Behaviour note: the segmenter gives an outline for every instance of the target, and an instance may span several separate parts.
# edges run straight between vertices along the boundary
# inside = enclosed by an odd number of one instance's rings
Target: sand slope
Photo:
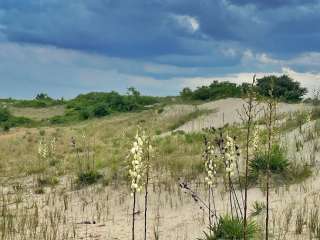
[[[199,131],[204,128],[211,127],[220,127],[227,123],[230,124],[236,123],[240,123],[241,119],[238,113],[242,108],[245,101],[240,98],[229,98],[210,102],[199,105],[196,107],[199,109],[215,110],[213,113],[199,117],[186,123],[175,130],[181,130],[185,132],[192,132]],[[279,113],[295,112],[296,111],[310,108],[310,106],[302,104],[295,104],[279,103],[278,108]],[[192,105],[188,108],[185,104],[183,107],[172,106],[172,111],[177,111],[173,109],[180,109],[180,115],[182,111],[187,110],[189,113],[192,109]],[[263,109],[264,105],[262,104],[258,106]],[[166,112],[167,115],[171,113]]]

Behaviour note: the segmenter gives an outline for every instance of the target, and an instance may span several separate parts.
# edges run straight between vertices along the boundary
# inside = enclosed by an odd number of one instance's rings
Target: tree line
[[[307,93],[307,88],[301,87],[300,82],[294,80],[287,75],[277,76],[272,75],[270,76],[266,76],[257,80],[257,83],[255,87],[256,92],[261,96],[269,96],[269,94],[272,90],[273,97],[278,99],[279,101],[290,102],[298,102],[302,100],[303,96]],[[200,100],[204,101],[221,99],[229,97],[241,97],[245,96],[249,88],[249,83],[238,84],[225,81],[222,82],[214,81],[208,86],[201,86],[196,89],[192,91],[191,89],[187,87],[183,89],[180,93],[180,97],[185,100]]]

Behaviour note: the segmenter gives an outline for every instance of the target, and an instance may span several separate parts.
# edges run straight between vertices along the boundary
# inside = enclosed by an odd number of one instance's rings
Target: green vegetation
[[[267,76],[257,80],[256,90],[259,95],[268,97],[271,89],[275,98],[279,99],[280,101],[291,102],[297,102],[301,101],[303,96],[307,93],[307,89],[301,87],[299,82],[295,81],[291,78],[286,75],[283,75],[279,77],[273,75]],[[215,81],[208,86],[202,86],[193,91],[189,88],[184,88],[180,93],[180,97],[185,100],[201,100],[203,101],[214,100],[231,97],[235,98],[240,97],[246,96],[247,91],[249,87],[249,83],[243,83],[240,85],[226,81],[221,82]]]
[[[16,117],[11,114],[7,108],[0,107],[0,128],[3,128],[3,130],[8,131],[10,128],[18,126],[30,126],[33,122],[33,121],[27,118],[23,117]]]
[[[89,171],[85,171],[79,172],[77,178],[79,186],[80,185],[90,185],[95,183],[103,177],[103,175],[97,171],[95,170],[87,170]]]
[[[201,239],[204,240],[219,240],[223,239],[234,240],[243,239],[244,230],[243,225],[243,220],[237,218],[233,218],[228,215],[219,218],[218,223],[210,228],[210,233],[205,233],[205,238]],[[257,238],[259,231],[258,225],[257,225],[255,221],[252,220],[247,223],[247,239],[248,239],[252,240]]]
[[[297,102],[301,101],[303,96],[307,93],[307,89],[300,86],[300,82],[294,80],[288,76],[287,75],[283,75],[279,77],[272,75],[271,76],[267,76],[257,80],[257,89],[259,94],[263,96],[269,96],[269,93],[272,89],[273,97],[274,97],[282,101],[289,102]]]
[[[312,174],[311,166],[306,164],[300,163],[293,163],[288,160],[286,154],[285,149],[276,144],[272,148],[269,165],[270,172],[274,180],[283,183],[287,183],[300,182],[311,176]],[[250,162],[250,179],[252,183],[256,183],[260,175],[261,176],[265,176],[267,173],[268,165],[268,161],[269,157],[268,157],[267,153],[261,152],[254,158],[254,160]]]
[[[227,82],[228,81],[222,82],[214,81],[213,83],[208,86],[202,86],[193,91],[189,88],[184,88],[180,93],[181,98],[187,100],[201,100],[205,101],[210,100],[215,100],[230,97],[241,97],[243,93],[242,91],[242,87],[237,85],[238,84]]]
[[[0,126],[8,128],[18,126],[25,126],[31,123],[38,126],[53,124],[58,124],[73,123],[92,118],[100,118],[114,113],[127,112],[131,112],[146,109],[148,105],[152,105],[161,101],[161,98],[148,96],[142,96],[136,89],[131,87],[126,95],[121,95],[116,92],[93,92],[86,94],[81,94],[75,98],[67,101],[62,99],[58,100],[53,99],[46,94],[42,93],[38,94],[33,100],[24,100],[2,99],[1,101],[2,109],[0,113]],[[25,109],[29,108],[29,110],[33,108],[38,109],[44,109],[58,105],[65,105],[66,109],[62,111],[60,110],[58,115],[54,116],[48,115],[48,119],[43,119],[39,117],[33,121],[25,117],[16,117],[11,114],[10,107],[13,108],[14,112],[21,112],[16,109]]]
[[[65,103],[64,99],[54,99],[50,97],[45,93],[38,93],[35,98],[31,100],[13,100],[9,101],[9,103],[11,102],[14,107],[26,107],[41,108],[59,105],[61,105]]]
[[[256,177],[260,174],[266,174],[268,167],[268,162],[270,171],[274,174],[280,174],[285,172],[289,164],[289,163],[285,155],[285,151],[278,145],[274,145],[271,152],[270,161],[269,160],[268,161],[269,157],[266,153],[258,153],[255,159],[252,161],[250,163],[251,177]]]
[[[85,120],[96,117],[97,118],[103,117],[109,115],[113,113],[122,112],[130,112],[144,109],[146,106],[154,104],[159,102],[159,98],[147,96],[142,96],[137,90],[133,88],[128,88],[128,95],[121,95],[118,93],[113,91],[108,93],[100,92],[93,92],[86,94],[82,94],[71,100],[66,103],[67,111],[64,116],[56,116],[50,119],[50,123],[56,124]]]

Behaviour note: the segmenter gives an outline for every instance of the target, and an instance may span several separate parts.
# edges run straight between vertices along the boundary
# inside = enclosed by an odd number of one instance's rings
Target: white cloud
[[[200,25],[197,19],[191,16],[185,15],[174,15],[174,18],[178,23],[181,27],[192,33],[196,32],[200,27]]]
[[[273,66],[277,66],[281,68],[286,67],[294,68],[295,67],[304,68],[308,70],[313,69],[320,69],[320,52],[306,52],[288,59],[273,58],[273,57],[265,53],[255,53],[250,50],[247,50],[243,52],[242,57],[242,62],[246,63],[247,62],[255,62],[259,64]]]

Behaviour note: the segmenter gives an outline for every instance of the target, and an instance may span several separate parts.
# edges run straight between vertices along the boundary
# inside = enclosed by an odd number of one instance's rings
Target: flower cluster
[[[227,174],[230,174],[230,176],[233,176],[235,172],[236,167],[236,163],[237,149],[234,139],[227,135],[225,141],[224,151],[224,155],[225,169]]]
[[[259,131],[256,127],[253,132],[252,145],[251,150],[252,148],[253,153],[256,153],[259,149],[260,140],[259,135]]]
[[[313,111],[307,111],[306,118],[306,123],[307,123],[311,122],[312,112]]]
[[[40,160],[46,161],[47,160],[54,160],[55,156],[56,148],[56,138],[54,137],[49,141],[44,140],[46,139],[41,139],[38,146],[38,153]]]
[[[143,184],[143,176],[145,172],[146,167],[146,155],[147,151],[145,150],[152,151],[152,147],[149,143],[146,135],[144,131],[140,134],[140,131],[138,131],[135,137],[130,153],[131,160],[129,172],[129,175],[131,179],[131,189],[132,193],[141,191]]]
[[[40,159],[42,160],[46,160],[48,156],[49,152],[48,146],[46,142],[42,139],[41,139],[38,146],[38,154]]]
[[[204,164],[206,173],[207,174],[205,178],[206,183],[210,186],[214,184],[216,175],[217,173],[217,159],[218,157],[215,150],[214,145],[209,142],[206,142],[206,147],[203,153]]]

